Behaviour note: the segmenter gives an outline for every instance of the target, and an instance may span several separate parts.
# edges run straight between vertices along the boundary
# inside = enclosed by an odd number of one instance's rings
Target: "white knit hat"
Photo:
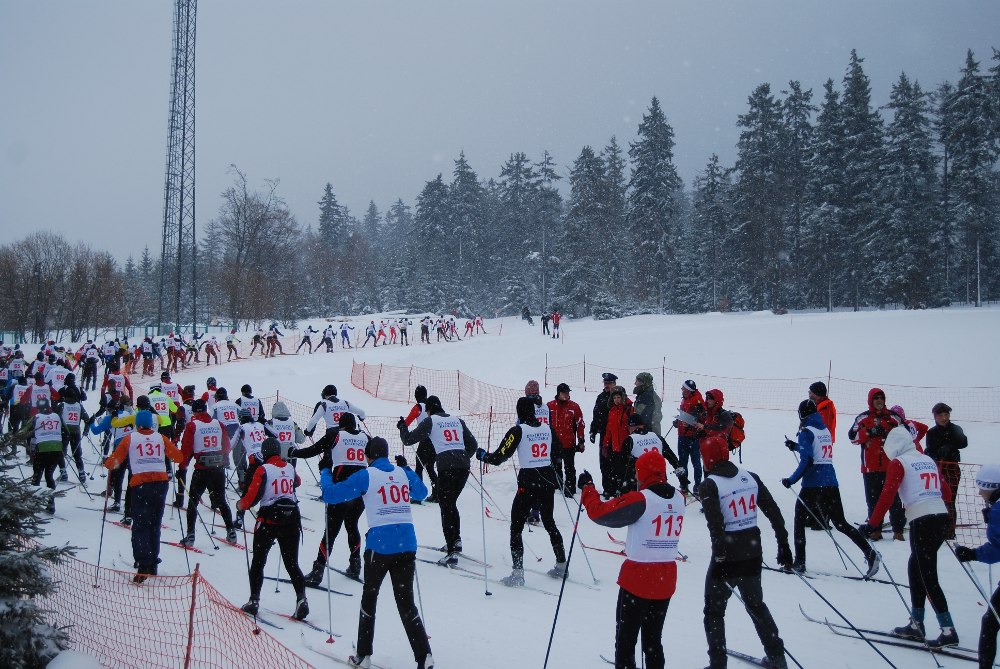
[[[979,490],[995,490],[1000,488],[1000,465],[996,464],[989,464],[983,466],[976,475],[976,484]]]

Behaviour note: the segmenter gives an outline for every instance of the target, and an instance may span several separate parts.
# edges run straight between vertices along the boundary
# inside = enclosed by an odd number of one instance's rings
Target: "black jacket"
[[[946,426],[935,425],[929,429],[926,435],[926,445],[925,454],[937,462],[960,462],[961,458],[959,450],[967,447],[968,439],[961,427],[949,421]]]
[[[763,557],[760,530],[759,526],[733,532],[725,532],[725,522],[720,504],[718,486],[709,476],[734,478],[740,471],[731,461],[720,461],[709,471],[699,488],[699,494],[710,533],[712,548],[712,563],[709,574],[714,578],[719,579],[756,575],[760,573]],[[758,494],[754,502],[759,513],[763,513],[772,525],[778,545],[788,546],[788,533],[780,510],[767,488],[755,473],[743,470],[754,479],[758,487]]]
[[[479,447],[476,439],[464,421],[460,419],[463,430],[463,440],[464,450],[452,450],[436,454],[435,463],[437,470],[459,469],[470,470],[469,461]],[[407,445],[419,444],[422,440],[429,440],[432,424],[430,415],[422,420],[412,432],[404,425],[399,429],[401,441]],[[448,413],[438,413],[443,417],[449,417]]]
[[[603,435],[606,429],[611,399],[611,392],[606,390],[598,395],[594,405],[593,415],[589,430],[590,435],[602,434]]]
[[[651,431],[657,434],[661,434],[662,409],[662,401],[652,388],[645,388],[636,394],[633,410],[642,417],[644,425]]]
[[[552,438],[550,455],[553,466],[546,467],[526,468],[522,467],[518,470],[517,481],[519,487],[532,487],[555,490],[561,487],[555,466],[561,459],[562,445],[554,430],[550,429]],[[507,460],[515,454],[522,437],[522,430],[521,425],[515,425],[508,430],[497,449],[487,454],[484,460],[487,464],[496,466]],[[533,427],[537,427],[541,424],[537,420],[534,424],[528,423]]]

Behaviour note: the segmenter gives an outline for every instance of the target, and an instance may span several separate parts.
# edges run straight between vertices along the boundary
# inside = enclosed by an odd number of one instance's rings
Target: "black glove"
[[[797,442],[790,439],[786,439],[784,443],[785,445],[789,450],[794,452],[797,448]]]
[[[582,490],[586,486],[594,484],[594,480],[591,474],[585,469],[579,476],[577,482],[578,488]]]
[[[292,447],[288,449],[285,460],[286,459],[291,459],[296,458],[296,448]]]
[[[675,419],[672,423],[672,426],[676,429],[680,427],[680,421]]]
[[[885,435],[885,431],[880,427],[872,427],[867,429],[867,433],[869,437],[877,438]]]
[[[304,430],[304,434],[308,437],[310,438],[313,436],[314,432],[314,428],[312,428]]]
[[[395,455],[395,464],[400,467],[404,468],[408,466],[405,456],[401,455]]]
[[[590,441],[592,444],[595,443],[596,439],[596,433],[591,433],[590,436]]]
[[[868,523],[864,523],[858,526],[859,531],[867,540],[875,532],[877,528]]]
[[[969,562],[977,559],[976,553],[976,549],[964,546],[955,546],[955,554],[959,562]]]
[[[487,453],[484,449],[480,448],[479,447],[476,451],[475,456],[477,460],[481,461],[485,460]]]
[[[786,489],[790,489],[792,483],[789,478],[782,478],[780,482]]]
[[[404,417],[400,417],[396,425],[396,426],[398,430],[402,430],[407,427]]]
[[[791,568],[793,560],[791,550],[787,542],[779,545],[776,560],[779,565],[787,570]]]
[[[319,470],[326,469],[332,469],[332,458],[327,450],[318,462],[317,466]]]

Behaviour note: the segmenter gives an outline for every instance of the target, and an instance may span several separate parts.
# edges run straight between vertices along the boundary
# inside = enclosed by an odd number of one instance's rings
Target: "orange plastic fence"
[[[42,600],[50,624],[67,628],[72,648],[98,658],[102,666],[117,669],[127,668],[228,669],[232,667],[268,669],[308,668],[312,666],[261,629],[256,635],[254,622],[234,608],[196,569],[191,576],[153,576],[140,586],[131,582],[133,573],[101,568],[74,558],[66,558],[59,564],[49,566],[50,575],[59,583],[55,592]]]

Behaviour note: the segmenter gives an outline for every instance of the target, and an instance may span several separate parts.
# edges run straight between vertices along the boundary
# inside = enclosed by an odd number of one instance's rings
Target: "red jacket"
[[[868,395],[868,411],[858,415],[849,433],[849,437],[853,443],[860,445],[862,449],[862,473],[887,472],[890,460],[884,452],[883,447],[886,435],[891,429],[899,425],[898,417],[885,406],[878,412],[873,405],[873,395],[884,392],[878,388],[871,388]],[[869,434],[869,430],[874,430],[876,434]]]
[[[256,469],[245,493],[237,503],[237,509],[245,511],[259,502],[264,492],[263,487],[266,483],[266,468],[261,466]],[[275,455],[268,459],[265,464],[270,464],[280,468],[285,467],[287,463],[279,456]],[[275,522],[258,515],[258,523],[271,524]],[[294,486],[297,488],[301,485],[301,478],[296,473]]]
[[[602,450],[606,453],[613,451],[617,453],[621,451],[624,440],[629,436],[628,419],[632,412],[632,401],[626,397],[622,405],[610,404],[607,423],[604,433],[604,439],[602,443]]]
[[[564,449],[571,449],[575,447],[582,451],[582,447],[578,446],[584,442],[584,422],[582,410],[575,401],[569,400],[563,402],[555,399],[547,403],[550,413],[549,423],[558,438]]]
[[[690,396],[682,399],[679,410],[685,412],[694,416],[699,422],[703,422],[706,410],[704,403],[703,397],[700,390],[695,390]],[[680,437],[694,437],[698,435],[698,429],[680,421],[675,422]]]
[[[193,443],[194,432],[196,427],[195,422],[199,422],[208,423],[214,420],[208,413],[195,413],[186,425],[183,432],[181,440],[181,450],[184,456],[184,461],[182,467],[186,468],[190,462],[194,458]],[[223,425],[222,434],[222,453],[224,461],[228,462],[228,455],[231,450],[231,441],[225,428]],[[195,469],[203,468],[196,460]]]

